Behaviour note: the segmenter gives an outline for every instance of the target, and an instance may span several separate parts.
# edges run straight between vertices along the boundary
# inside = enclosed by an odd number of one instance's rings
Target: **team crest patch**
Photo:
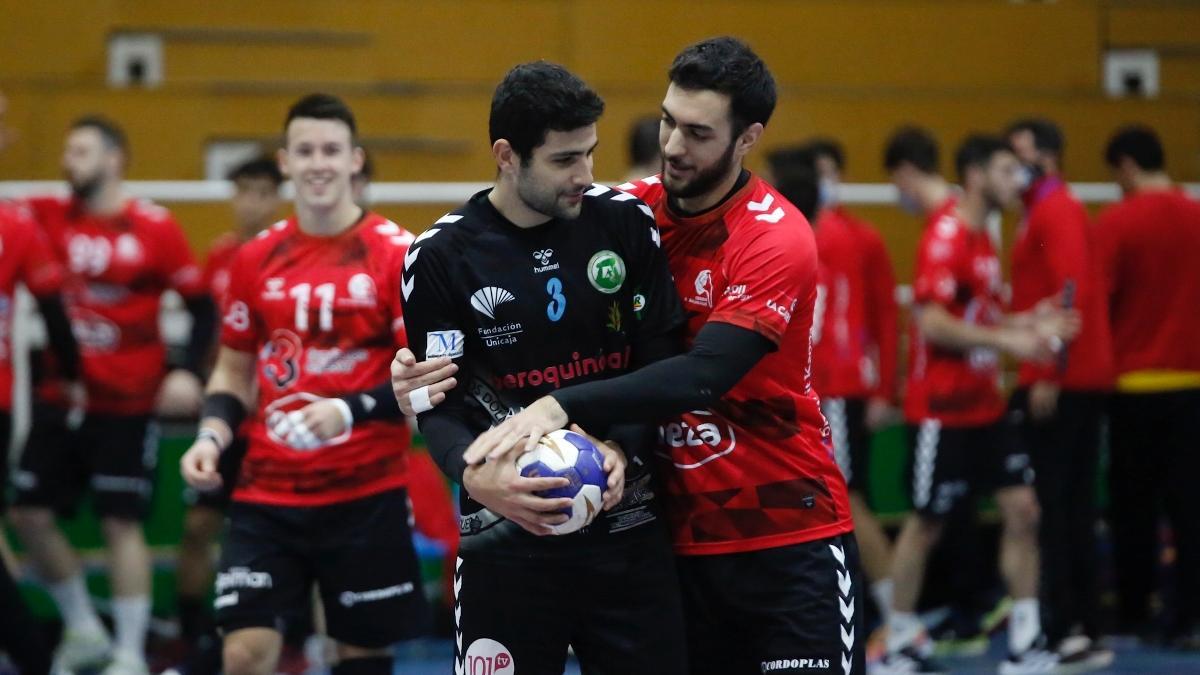
[[[611,250],[601,250],[592,256],[589,261],[587,270],[589,280],[594,288],[604,293],[610,294],[615,293],[621,288],[625,279],[626,271],[625,263],[621,257]]]

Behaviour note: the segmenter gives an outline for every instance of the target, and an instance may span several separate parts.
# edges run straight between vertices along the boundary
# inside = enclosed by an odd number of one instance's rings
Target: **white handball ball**
[[[590,524],[602,507],[602,494],[606,488],[608,475],[603,467],[604,459],[599,449],[583,435],[568,430],[557,430],[543,436],[534,450],[522,454],[517,460],[517,468],[523,477],[565,477],[571,482],[566,486],[536,493],[545,498],[569,498],[573,500],[573,504],[562,512],[570,518],[567,522],[550,528],[557,535],[573,533]]]

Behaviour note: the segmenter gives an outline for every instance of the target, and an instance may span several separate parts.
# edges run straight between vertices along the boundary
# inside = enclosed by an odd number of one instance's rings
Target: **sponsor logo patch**
[[[464,334],[458,330],[439,331],[427,332],[426,358],[431,358],[445,356],[452,358],[457,358],[462,356],[464,352]]]
[[[480,638],[471,643],[463,657],[463,668],[462,672],[466,675],[516,675],[515,662],[509,649],[499,642],[488,638]]]

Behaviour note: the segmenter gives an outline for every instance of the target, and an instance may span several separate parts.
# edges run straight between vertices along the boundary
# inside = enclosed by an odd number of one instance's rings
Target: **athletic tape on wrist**
[[[225,451],[225,445],[219,433],[212,429],[206,428],[200,428],[196,436],[196,440],[207,439],[212,441],[217,448],[221,451]]]

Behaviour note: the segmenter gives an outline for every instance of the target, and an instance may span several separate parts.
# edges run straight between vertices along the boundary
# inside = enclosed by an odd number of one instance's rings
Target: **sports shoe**
[[[1025,650],[1015,654],[1010,652],[1007,658],[1000,665],[998,669],[999,675],[1021,675],[1045,673],[1060,673],[1059,669],[1060,659],[1058,653],[1046,647],[1046,639],[1043,634]]]
[[[949,672],[939,664],[922,655],[916,647],[908,646],[897,652],[891,652],[885,655],[881,661],[868,668],[868,672],[872,675],[937,674],[945,674]]]
[[[111,659],[112,643],[107,633],[102,628],[92,631],[65,630],[59,645],[55,651],[51,672],[57,675],[71,675],[80,669],[102,667]]]
[[[1059,666],[1056,672],[1062,675],[1074,675],[1080,673],[1084,673],[1109,667],[1115,659],[1115,655],[1113,651],[1096,643],[1089,637],[1085,635],[1075,635],[1064,639],[1058,644],[1057,651],[1059,658]]]
[[[147,663],[142,655],[123,650],[116,650],[113,654],[113,658],[107,667],[102,671],[101,675],[149,675],[149,671]]]

